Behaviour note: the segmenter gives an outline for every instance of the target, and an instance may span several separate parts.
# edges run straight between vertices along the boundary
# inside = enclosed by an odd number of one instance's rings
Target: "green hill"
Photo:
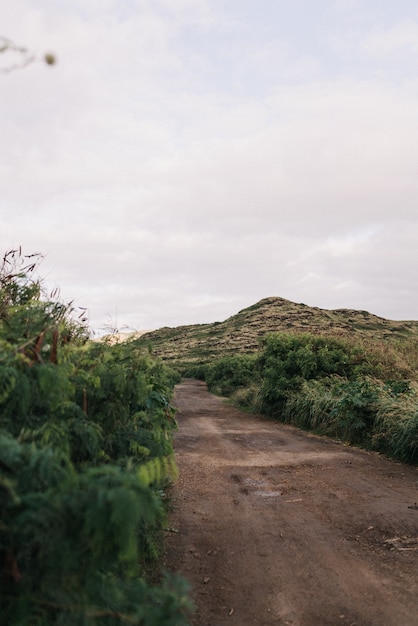
[[[328,310],[296,303],[277,297],[268,297],[221,322],[182,326],[172,328],[166,327],[146,333],[136,340],[138,344],[151,346],[153,354],[172,364],[181,363],[195,364],[208,362],[216,358],[238,353],[253,353],[258,351],[261,339],[268,334],[276,332],[310,333],[314,334],[339,336],[358,343],[395,344],[418,341],[418,321],[398,321],[388,320],[365,311],[350,309]]]

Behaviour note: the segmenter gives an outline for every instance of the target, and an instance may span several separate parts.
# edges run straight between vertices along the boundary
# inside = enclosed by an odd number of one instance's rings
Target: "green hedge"
[[[93,626],[148,625],[177,626],[187,623],[189,601],[184,581],[165,576],[159,584],[150,582],[148,572],[159,556],[165,521],[165,490],[176,472],[172,455],[172,432],[176,429],[175,413],[170,401],[172,387],[178,376],[131,345],[89,341],[84,321],[76,319],[72,308],[43,294],[42,282],[34,276],[35,264],[19,251],[11,251],[4,258],[0,273],[0,601],[3,623],[13,626]]]
[[[340,339],[306,334],[299,335],[282,333],[266,337],[259,355],[252,356],[239,355],[218,360],[199,369],[199,375],[206,380],[210,390],[230,396],[242,406],[279,420],[351,443],[379,451],[407,463],[418,463],[418,406],[417,385],[400,377],[404,373],[399,371],[399,379],[383,381],[378,378],[382,370],[375,354],[370,354],[362,347]]]

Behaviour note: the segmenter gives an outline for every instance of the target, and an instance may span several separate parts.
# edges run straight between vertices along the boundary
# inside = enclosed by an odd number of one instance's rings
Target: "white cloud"
[[[40,250],[47,255],[44,265],[48,281],[61,283],[63,294],[90,308],[93,326],[99,327],[109,315],[137,329],[221,319],[265,296],[277,295],[319,306],[352,306],[395,317],[412,317],[418,305],[415,288],[418,183],[416,173],[418,153],[417,92],[414,73],[407,68],[400,78],[392,76],[391,56],[412,50],[415,21],[399,19],[378,27],[360,20],[337,23],[335,31],[345,47],[338,52],[306,1],[306,25],[297,31],[295,17],[275,5],[254,20],[250,2],[236,12],[223,2],[159,1],[61,3],[20,0],[0,11],[5,34],[36,50],[53,49],[59,61],[53,69],[39,62],[23,71],[0,76],[4,87],[0,107],[3,124],[0,160],[0,243],[4,249],[21,243],[27,251]],[[347,8],[333,4],[334,12],[320,18],[347,17]],[[349,16],[360,15],[365,3],[351,3]],[[309,22],[315,35],[305,44],[302,39]],[[375,59],[384,72],[379,77]]]
[[[387,59],[399,61],[399,57],[403,58],[406,57],[416,66],[418,63],[417,55],[418,51],[418,21],[408,20],[393,24],[385,28],[375,28],[367,34],[361,44],[362,51],[376,59]]]

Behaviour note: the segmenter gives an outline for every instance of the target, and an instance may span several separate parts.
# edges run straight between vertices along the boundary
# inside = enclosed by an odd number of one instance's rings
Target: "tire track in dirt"
[[[173,492],[173,509],[170,525],[176,532],[167,533],[166,566],[191,582],[196,610],[192,620],[192,626],[279,626],[288,624],[298,626],[418,626],[418,507],[418,470],[367,452],[361,451],[238,411],[207,391],[203,382],[185,379],[176,389],[174,402],[178,409],[179,430],[175,439],[176,457],[180,475]]]

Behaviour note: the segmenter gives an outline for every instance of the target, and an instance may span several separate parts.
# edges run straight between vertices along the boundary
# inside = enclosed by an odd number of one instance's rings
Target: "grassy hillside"
[[[161,329],[144,335],[135,341],[152,349],[153,353],[172,365],[183,375],[196,377],[206,381],[210,390],[231,398],[237,404],[251,411],[352,444],[359,445],[385,454],[406,463],[418,464],[418,321],[390,321],[364,311],[349,309],[325,310],[272,297],[264,299],[222,322]]]
[[[260,340],[268,334],[278,332],[310,333],[315,335],[336,336],[358,344],[372,345],[382,350],[396,349],[398,365],[406,370],[415,369],[415,354],[418,350],[418,321],[395,321],[382,318],[368,312],[349,309],[327,310],[295,303],[276,296],[264,299],[221,322],[165,328],[144,334],[137,342],[151,346],[154,355],[172,363],[189,364],[206,363],[214,359],[235,354],[252,354],[259,350]]]

